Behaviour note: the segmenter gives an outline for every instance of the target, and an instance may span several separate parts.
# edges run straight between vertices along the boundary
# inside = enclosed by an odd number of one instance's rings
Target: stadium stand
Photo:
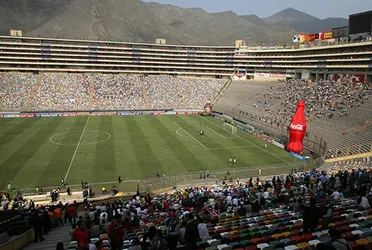
[[[191,187],[152,197],[148,195],[136,195],[128,201],[117,200],[113,203],[93,203],[89,205],[76,203],[63,205],[59,204],[54,206],[29,208],[40,212],[49,210],[49,217],[41,217],[47,221],[43,225],[57,226],[61,222],[66,222],[62,228],[52,229],[51,236],[45,234],[46,242],[50,236],[56,242],[67,242],[67,230],[74,236],[68,222],[80,210],[77,224],[84,223],[85,229],[81,227],[88,235],[92,244],[101,241],[108,250],[115,235],[111,232],[113,226],[123,225],[123,249],[132,249],[130,243],[139,239],[141,245],[156,245],[162,237],[170,244],[175,241],[179,248],[186,245],[186,249],[303,249],[330,242],[334,230],[351,244],[351,249],[368,249],[372,244],[372,223],[369,199],[370,181],[370,158],[358,160],[363,163],[358,165],[340,162],[333,166],[336,173],[315,170],[304,173],[295,173],[263,179],[240,181],[233,183],[220,183],[219,185]],[[47,250],[52,245],[43,242],[30,245],[27,249],[37,249],[37,246]],[[79,243],[74,239],[66,245],[67,249],[75,249]],[[62,221],[58,222],[55,217],[59,208],[63,210]],[[369,166],[366,170],[351,167]],[[190,237],[197,230],[197,238]],[[54,229],[58,233],[59,237],[53,234]],[[340,169],[341,164],[349,167]],[[318,204],[314,208],[313,200]],[[159,229],[161,234],[156,234]]]
[[[296,108],[296,104],[298,100],[305,100],[306,104],[306,115],[308,118],[308,133],[318,135],[329,140],[330,155],[338,156],[361,153],[370,151],[372,143],[371,131],[368,121],[371,115],[372,103],[370,97],[372,94],[372,86],[369,84],[355,83],[349,78],[345,78],[337,81],[331,80],[322,80],[315,83],[310,83],[305,80],[290,79],[276,83],[266,84],[259,82],[233,82],[213,109],[222,111],[224,113],[229,110],[232,115],[233,109],[246,112],[247,119],[252,120],[256,123],[266,123],[277,128],[285,131]]]
[[[99,74],[95,75],[87,74],[49,73],[43,73],[39,75],[35,75],[31,73],[1,73],[0,88],[0,93],[2,93],[0,100],[0,111],[75,111],[98,110],[142,110],[147,109],[145,98],[146,95],[151,108],[156,109],[187,108],[200,110],[207,101],[215,99],[226,82],[224,79],[194,78],[181,78],[169,76],[149,76],[126,74],[115,75],[109,74]]]
[[[11,37],[0,37],[0,112],[39,111],[134,110],[185,108],[201,110],[206,101],[215,99],[236,71],[242,69],[247,76],[261,81],[233,82],[215,104],[214,109],[234,117],[238,115],[257,128],[279,136],[287,134],[286,127],[298,99],[307,101],[308,133],[330,139],[328,157],[333,157],[371,151],[372,133],[370,125],[372,105],[369,97],[372,93],[370,78],[372,41],[317,47],[250,48],[168,45],[134,44],[97,41]],[[238,180],[234,183],[218,183],[214,185],[190,187],[154,197],[137,195],[128,201],[117,200],[113,203],[56,204],[43,207],[18,197],[13,210],[19,211],[22,225],[32,226],[36,234],[35,241],[46,240],[31,245],[25,249],[55,249],[56,242],[63,242],[67,249],[76,249],[82,239],[78,236],[87,234],[92,244],[101,243],[100,249],[107,249],[123,242],[123,249],[138,249],[137,238],[140,245],[153,246],[159,250],[164,238],[171,249],[176,245],[185,249],[216,249],[279,250],[314,249],[342,237],[341,249],[372,249],[372,211],[370,207],[371,157],[325,164],[324,171],[316,170],[305,173],[295,173],[267,179]],[[361,81],[354,80],[355,75],[363,76]],[[337,79],[336,74],[349,76]],[[278,78],[282,81],[262,81]],[[111,229],[117,226],[117,232]]]

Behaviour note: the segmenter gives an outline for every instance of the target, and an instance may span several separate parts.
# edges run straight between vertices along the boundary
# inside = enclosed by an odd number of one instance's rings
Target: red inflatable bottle
[[[291,121],[289,128],[289,141],[287,147],[288,151],[295,153],[302,153],[304,148],[303,146],[303,142],[306,132],[306,124],[305,109],[305,105],[304,101],[299,101],[297,105],[297,109]]]

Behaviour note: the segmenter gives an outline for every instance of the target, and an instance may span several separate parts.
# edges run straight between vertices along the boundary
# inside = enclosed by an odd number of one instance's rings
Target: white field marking
[[[175,122],[174,123],[187,134],[191,137],[190,138],[194,139],[195,141],[205,149],[208,150],[208,148],[195,138],[184,129],[178,124]]]
[[[76,147],[73,155],[69,165],[68,169],[64,178],[64,182],[66,182],[66,180],[70,171],[72,165],[74,160],[79,147],[84,134],[90,118],[90,115],[87,120],[83,130],[81,134],[80,138]]]
[[[225,147],[213,148],[209,148],[209,150],[215,150],[230,149],[238,149],[249,148],[253,148],[253,146],[237,146],[235,147]]]
[[[221,129],[221,127],[214,123],[205,118],[202,117],[202,119],[208,122],[217,127]],[[226,137],[224,136],[226,138],[237,138],[237,135],[235,135],[233,136]]]
[[[255,147],[256,147],[275,157],[287,163],[289,162],[284,159],[264,149],[249,141],[238,135],[234,135],[237,137],[247,142]],[[218,127],[219,127],[219,126],[205,118],[201,118],[212,124]]]
[[[213,129],[207,126],[206,127],[217,134],[223,138],[227,139],[226,138],[226,137],[221,134]]]
[[[86,132],[92,132],[103,133],[107,135],[107,138],[104,139],[99,141],[89,143],[81,144],[80,144],[81,146],[90,145],[101,143],[106,141],[110,139],[113,136],[109,133],[104,131],[94,130],[86,130]],[[62,146],[75,146],[78,144],[67,144],[55,142],[53,139],[58,136],[70,133],[77,132],[81,132],[79,131],[67,131],[69,132],[65,132],[59,133],[54,135],[49,139],[51,143]]]
[[[186,136],[179,133],[180,130],[182,130],[182,128],[178,128],[176,131],[176,134],[179,136],[190,139],[192,139],[188,136]]]
[[[288,163],[288,161],[272,153],[265,149],[260,147],[253,143],[245,139],[238,135],[235,135],[239,138],[249,143],[255,147],[256,147],[265,152],[287,163]]]

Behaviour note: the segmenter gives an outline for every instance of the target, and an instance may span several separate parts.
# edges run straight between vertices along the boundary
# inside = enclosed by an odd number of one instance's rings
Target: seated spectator
[[[57,243],[56,250],[65,250],[65,249],[62,242],[58,242],[60,243]]]
[[[130,250],[142,250],[142,248],[138,239],[139,238],[136,238],[131,241],[131,246],[127,249]]]
[[[335,229],[336,228],[333,228],[329,230],[329,234],[331,238],[331,240],[332,241],[328,242],[328,246],[332,247],[332,249],[339,250],[351,250],[352,248],[349,242],[345,239],[341,238],[341,233],[340,231]]]

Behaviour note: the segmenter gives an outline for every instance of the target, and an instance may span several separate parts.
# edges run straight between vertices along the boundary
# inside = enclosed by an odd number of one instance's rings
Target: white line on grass
[[[220,136],[226,139],[227,138],[213,129],[207,126],[206,127]]]
[[[208,150],[208,148],[195,138],[184,129],[178,124],[175,122],[174,123],[181,129],[193,139],[200,145],[205,149]]]
[[[267,150],[264,149],[249,141],[238,135],[235,135],[239,138],[249,143],[255,147],[259,148],[260,150],[264,151],[269,154],[287,163],[289,162],[284,159],[272,153]]]
[[[237,137],[249,143],[255,147],[256,147],[266,152],[279,159],[287,163],[289,162],[284,159],[264,149],[249,141],[238,135],[234,135]],[[219,126],[205,118],[201,118],[208,122],[218,127],[219,127]]]
[[[73,155],[69,165],[68,169],[64,178],[64,182],[66,183],[66,180],[69,174],[70,170],[75,158],[77,152],[82,140],[84,134],[90,118],[90,115],[87,120],[83,130],[81,134],[80,138],[76,147]]]
[[[237,149],[248,148],[252,148],[255,146],[235,146],[237,147],[231,146],[233,147],[225,147],[213,148],[209,148],[209,150],[214,150],[229,149]]]

